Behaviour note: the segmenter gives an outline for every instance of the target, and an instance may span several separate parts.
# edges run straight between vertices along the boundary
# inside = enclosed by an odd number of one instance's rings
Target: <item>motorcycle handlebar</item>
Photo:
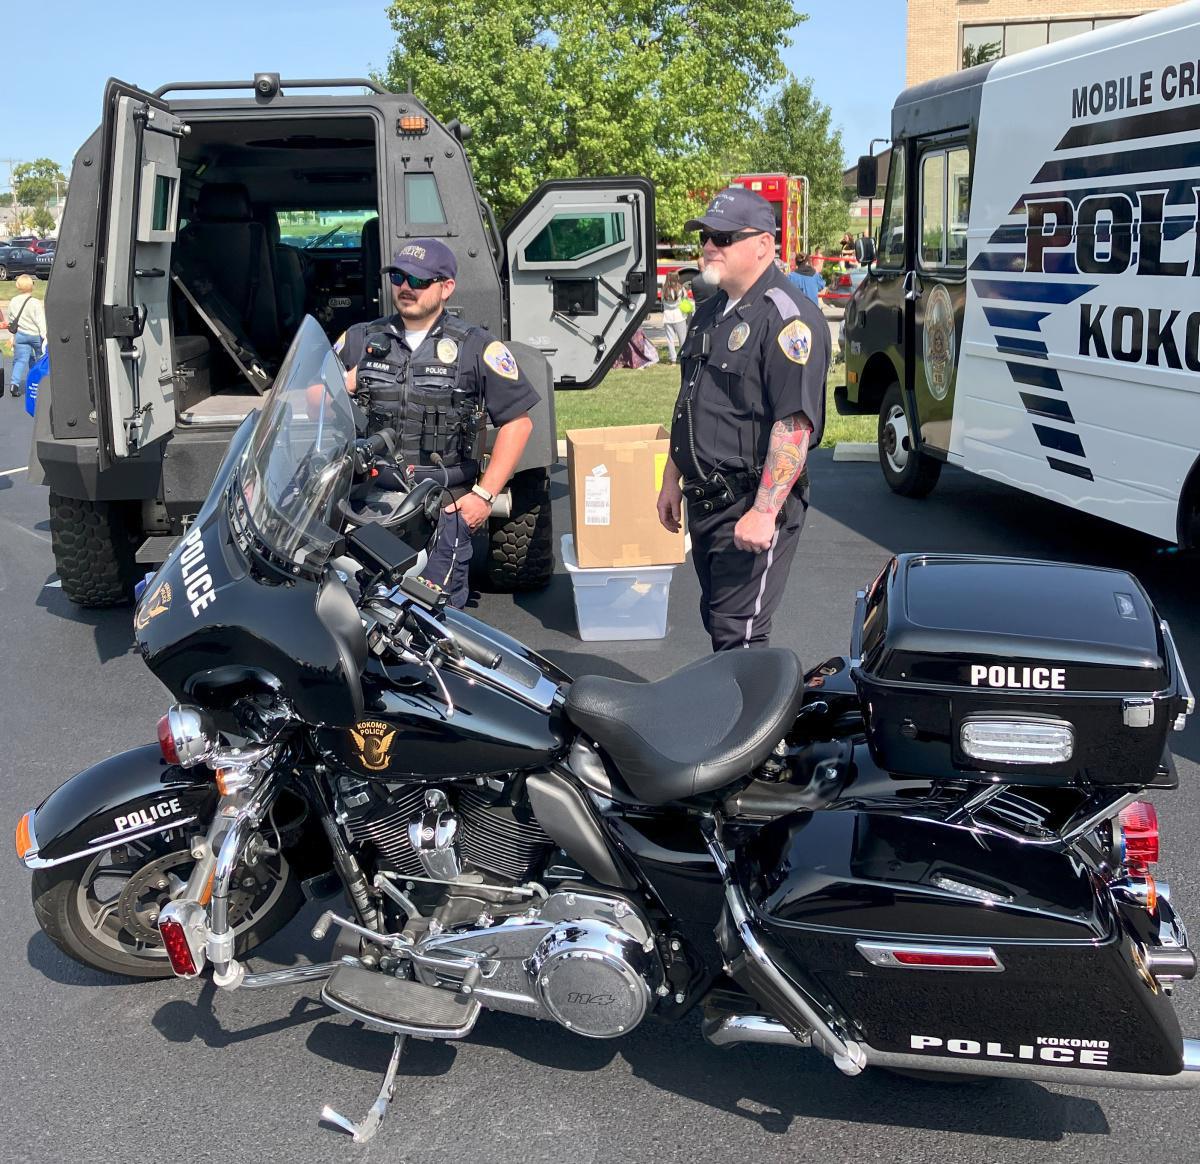
[[[477,638],[463,626],[458,625],[453,628],[447,628],[448,635],[465,655],[484,669],[491,670],[498,668],[502,660],[502,656],[495,646],[481,637]]]
[[[368,460],[385,455],[391,455],[395,450],[397,438],[397,431],[392,428],[384,428],[372,435],[356,442],[356,446],[363,455],[364,459]]]

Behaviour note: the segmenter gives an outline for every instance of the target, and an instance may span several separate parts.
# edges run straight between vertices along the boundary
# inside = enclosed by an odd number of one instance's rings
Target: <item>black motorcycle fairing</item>
[[[108,758],[74,775],[50,794],[33,813],[32,830],[38,848],[26,856],[25,863],[33,869],[58,864],[132,840],[198,821],[201,832],[214,812],[219,794],[208,768],[191,771],[175,765],[167,765],[157,744],[143,746]]]
[[[594,676],[579,678],[569,690],[564,705],[568,718],[610,755],[626,784],[645,804],[663,804],[717,790],[758,768],[791,727],[803,698],[801,663],[789,649],[768,649],[754,652],[734,651],[708,656],[656,682],[634,683]]]
[[[1006,1060],[1066,1038],[1103,1044],[1109,1069],[1170,1075],[1180,1071],[1180,1032],[1172,1009],[1155,981],[1138,966],[1131,934],[1089,862],[1079,853],[1062,853],[898,813],[836,810],[785,818],[744,836],[734,865],[757,926],[797,965],[807,967],[820,988],[860,1025],[865,1041],[877,1049],[909,1053],[914,1038],[964,1039],[996,1050],[992,1058]],[[857,947],[861,943],[989,946],[1001,960],[1004,970],[988,974],[873,966]]]
[[[300,718],[318,724],[351,725],[361,716],[362,693],[355,661],[366,654],[357,613],[351,621],[347,612],[354,603],[336,576],[328,570],[319,582],[301,577],[284,580],[253,568],[249,556],[238,546],[224,505],[208,506],[154,577],[135,622],[138,645],[149,668],[180,700],[203,688],[205,675],[225,667],[252,668],[278,681]]]

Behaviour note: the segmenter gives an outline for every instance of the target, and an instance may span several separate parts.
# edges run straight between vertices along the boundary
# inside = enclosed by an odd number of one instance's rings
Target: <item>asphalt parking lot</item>
[[[1200,1103],[1194,1093],[1125,1093],[1011,1082],[952,1088],[872,1072],[848,1080],[817,1053],[746,1047],[720,1051],[702,1042],[697,1025],[644,1025],[622,1041],[586,1041],[554,1026],[485,1014],[471,1037],[458,1045],[415,1043],[405,1056],[389,1120],[375,1142],[363,1149],[316,1123],[326,1101],[359,1119],[373,1099],[391,1042],[330,1013],[303,987],[219,995],[211,986],[172,981],[132,985],[87,970],[62,957],[36,927],[29,899],[29,876],[11,854],[0,867],[5,939],[0,947],[0,1074],[6,1118],[0,1156],[5,1161],[115,1160],[404,1161],[842,1161],[1182,1161],[1194,1158]],[[9,825],[71,773],[101,757],[150,740],[168,697],[133,651],[129,610],[80,612],[55,587],[44,491],[25,482],[31,423],[16,400],[4,398],[0,415],[0,816]],[[823,450],[812,457],[813,503],[773,641],[796,649],[807,666],[847,648],[854,593],[899,550],[954,549],[1122,565],[1136,572],[1173,627],[1193,679],[1200,679],[1200,619],[1194,599],[1198,566],[1168,555],[1148,539],[949,470],[931,498],[915,503],[889,494],[874,464],[837,463]],[[476,612],[574,672],[657,678],[705,652],[690,565],[675,571],[667,639],[640,643],[581,643],[575,635],[570,583],[561,567],[546,592],[518,598],[480,594]],[[1163,825],[1163,870],[1184,918],[1200,918],[1200,725],[1174,737],[1182,788],[1157,798]],[[259,968],[322,956],[306,933],[315,912],[309,909],[265,949]],[[1200,987],[1184,985],[1176,997],[1185,1033],[1200,1034]],[[555,476],[556,527],[568,529],[565,474]]]

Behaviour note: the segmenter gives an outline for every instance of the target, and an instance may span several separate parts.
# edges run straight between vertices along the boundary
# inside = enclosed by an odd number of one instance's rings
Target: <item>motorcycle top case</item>
[[[1137,580],[1125,571],[1010,558],[938,554],[905,554],[893,559],[858,602],[854,627],[852,676],[866,712],[868,744],[876,764],[893,774],[933,779],[982,779],[1012,783],[1145,786],[1156,781],[1170,727],[1191,708],[1191,696],[1170,634]],[[964,751],[964,730],[995,732],[995,723],[1020,732],[1023,725],[1072,731],[1068,757],[980,760]]]

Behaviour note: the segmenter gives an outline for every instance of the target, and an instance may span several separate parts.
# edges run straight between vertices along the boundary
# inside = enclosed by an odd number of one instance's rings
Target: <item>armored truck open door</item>
[[[187,126],[160,99],[119,81],[109,80],[105,90],[100,179],[101,202],[97,240],[96,311],[92,314],[101,331],[92,338],[95,400],[99,433],[98,461],[102,469],[116,460],[137,456],[140,449],[171,434],[175,426],[172,343],[168,311],[172,248],[178,226],[180,185],[179,144]]]
[[[554,180],[541,185],[506,225],[503,233],[511,340],[540,350],[552,366],[556,387],[588,388],[597,384],[629,341],[652,304],[656,286],[655,221],[652,186],[643,178]]]

